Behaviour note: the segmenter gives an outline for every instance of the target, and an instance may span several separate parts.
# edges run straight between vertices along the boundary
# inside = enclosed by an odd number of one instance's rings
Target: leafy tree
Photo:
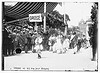
[[[56,11],[52,11],[52,12],[47,14],[47,25],[54,28],[59,28],[59,30],[61,26],[63,28],[65,26],[64,21],[64,16],[59,13],[59,12],[55,10]],[[66,13],[66,19],[69,20],[70,20],[68,15]]]
[[[97,29],[98,19],[97,15],[98,17],[98,2],[95,2],[93,6],[92,7],[91,12],[92,16],[91,14],[91,19],[93,23],[89,28],[89,33],[90,39],[90,43],[92,46],[93,53],[93,57],[92,60],[94,61],[95,60],[95,56],[97,49]]]

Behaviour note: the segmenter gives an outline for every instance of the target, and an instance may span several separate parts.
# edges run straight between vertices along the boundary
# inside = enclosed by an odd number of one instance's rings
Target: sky
[[[78,26],[78,24],[82,19],[86,21],[89,17],[90,18],[91,13],[89,12],[91,12],[91,8],[93,7],[90,7],[94,4],[89,2],[85,3],[87,2],[83,2],[79,3],[81,2],[76,3],[72,2],[66,2],[64,8],[60,5],[58,4],[54,10],[60,11],[58,12],[62,14],[64,13],[68,14],[71,21],[68,21],[68,23],[69,27],[74,26]]]

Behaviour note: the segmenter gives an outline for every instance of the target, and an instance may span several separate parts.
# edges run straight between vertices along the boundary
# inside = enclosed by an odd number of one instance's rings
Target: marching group
[[[42,33],[33,32],[29,32],[32,30],[23,30],[23,32],[18,32],[16,33],[15,31],[11,32],[9,31],[5,28],[4,27],[3,36],[3,54],[4,56],[17,54],[20,53],[22,52],[20,51],[25,51],[25,53],[29,53],[28,52],[30,49],[33,53],[37,52],[38,56],[38,58],[41,58],[41,51],[45,50],[52,51],[54,53],[60,53],[58,54],[66,53],[66,51],[68,51],[70,49],[75,49],[73,48],[77,47],[77,51],[74,52],[74,54],[78,52],[81,48],[82,47],[83,47],[87,48],[86,44],[87,44],[86,36],[85,35],[81,35],[81,36],[75,32],[69,35],[65,36],[61,35],[63,34],[57,34],[59,35],[52,34],[48,37],[46,38],[48,39],[44,39],[49,35],[44,36]],[[46,48],[45,46],[46,44]],[[47,42],[44,42],[45,41]]]
[[[52,51],[58,53],[64,53],[70,49],[75,49],[73,48],[77,47],[77,51],[74,51],[74,53],[78,52],[81,48],[82,47],[87,48],[86,44],[87,42],[87,41],[84,34],[83,37],[81,37],[75,33],[73,33],[73,34],[69,36],[65,36],[59,35],[58,36],[52,35],[49,39],[50,51]]]

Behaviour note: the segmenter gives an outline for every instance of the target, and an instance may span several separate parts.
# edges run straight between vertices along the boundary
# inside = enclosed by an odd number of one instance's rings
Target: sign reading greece
[[[41,14],[29,14],[29,21],[32,22],[42,22],[42,19]]]

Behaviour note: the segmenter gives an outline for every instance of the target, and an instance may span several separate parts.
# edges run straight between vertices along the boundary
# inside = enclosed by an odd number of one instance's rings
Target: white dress
[[[57,38],[57,42],[55,43],[53,47],[53,51],[57,51],[57,53],[61,53],[63,48],[61,43],[61,39],[59,38]]]
[[[53,45],[55,44],[51,43],[56,40],[56,37],[52,36],[50,36],[48,44],[50,46],[49,50],[50,49],[51,52],[53,49]]]
[[[37,37],[39,38],[36,38],[35,43],[35,47],[34,48],[36,51],[37,52],[41,50],[43,50],[43,48],[42,44],[39,44],[42,42],[42,38],[41,37]]]
[[[64,49],[68,50],[69,46],[69,39],[65,39],[63,43],[63,49]]]

